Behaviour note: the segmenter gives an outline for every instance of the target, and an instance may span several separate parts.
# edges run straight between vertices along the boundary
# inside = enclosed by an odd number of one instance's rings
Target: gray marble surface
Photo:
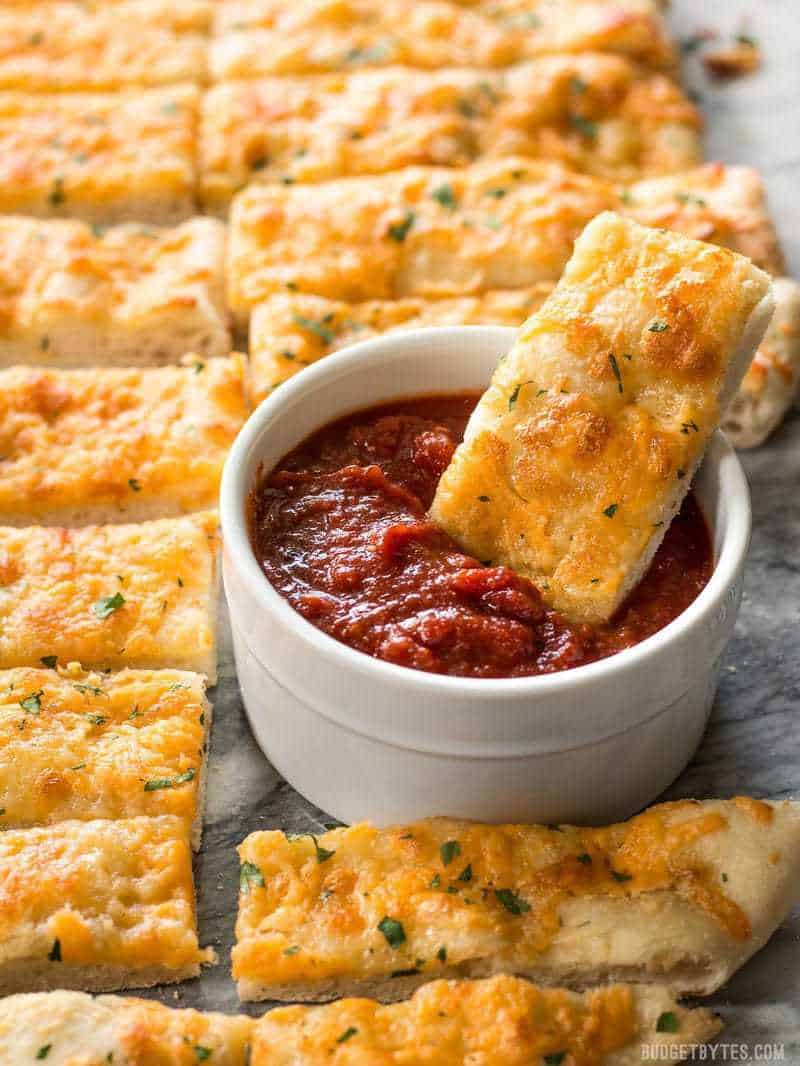
[[[745,792],[759,796],[800,797],[800,566],[793,550],[800,541],[800,415],[795,414],[766,447],[743,457],[753,493],[754,531],[743,606],[706,737],[691,765],[669,791],[668,798],[725,796]],[[766,176],[775,215],[796,276],[800,271],[800,0],[674,0],[670,18],[677,35],[687,37],[701,26],[734,33],[746,26],[765,48],[764,72],[720,87],[710,85],[693,59],[686,63],[690,83],[700,94],[708,122],[708,157],[757,165]],[[201,979],[151,993],[168,1004],[234,1011],[240,1008],[230,976],[229,958],[236,912],[238,876],[237,843],[255,829],[319,830],[326,816],[303,800],[275,772],[254,744],[241,706],[230,649],[225,636],[219,685],[212,694],[216,709],[211,748],[208,805],[203,849],[196,863],[201,940],[217,949],[220,964],[205,971]],[[763,951],[713,1001],[728,1023],[722,1041],[747,1045],[749,1056],[758,1042],[784,1044],[784,1062],[800,1066],[800,914],[797,910]]]

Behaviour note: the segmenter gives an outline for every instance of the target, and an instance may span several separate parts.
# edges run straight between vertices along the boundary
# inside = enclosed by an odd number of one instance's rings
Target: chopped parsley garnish
[[[141,483],[135,478],[131,478],[127,480],[129,485],[132,491],[137,492],[141,491]]]
[[[324,344],[328,345],[332,343],[335,338],[335,332],[329,328],[328,321],[330,321],[327,315],[319,321],[296,313],[293,317],[294,323],[303,329],[317,336]]]
[[[499,97],[493,86],[489,82],[484,80],[479,83],[478,87],[481,92],[483,92],[492,103],[498,103]]]
[[[391,224],[388,229],[388,236],[399,243],[403,242],[414,223],[416,216],[414,211],[408,211],[405,217],[402,221]]]
[[[570,87],[573,92],[583,94],[588,88],[588,83],[579,76],[575,75],[570,80]]]
[[[707,201],[700,197],[686,192],[677,192],[675,195],[675,199],[680,203],[687,205],[693,203],[700,207],[707,207]]]
[[[615,355],[611,352],[608,358],[612,371],[617,382],[619,392],[622,393],[624,391],[621,374]]]
[[[485,195],[496,199],[500,199],[504,198],[507,194],[507,189],[500,187],[497,187],[486,190]]]
[[[405,977],[415,975],[421,973],[418,967],[410,967],[408,968],[400,969],[392,971],[390,976],[393,978]]]
[[[439,850],[443,864],[446,866],[462,853],[460,843],[456,840],[448,840],[441,845]]]
[[[447,955],[446,947],[443,945],[437,950],[436,956],[439,961],[443,963],[446,961]]]
[[[43,351],[48,351],[50,344],[50,340],[49,336],[45,335],[40,339],[39,347]]]
[[[147,781],[144,785],[144,791],[148,792],[178,787],[182,784],[190,782],[194,779],[196,771],[193,767],[185,772],[172,778],[160,778]]]
[[[240,892],[244,894],[249,894],[252,886],[261,887],[265,887],[265,881],[262,873],[259,867],[255,864],[248,861],[241,862],[239,879],[240,887]],[[295,953],[294,949],[287,949],[286,953]]]
[[[587,853],[582,853],[576,856],[577,861],[585,865],[589,865],[593,862],[591,856]]]
[[[309,837],[314,844],[317,862],[321,864],[335,855],[335,850],[329,850],[320,846],[315,835],[310,833],[284,833],[287,840],[292,841],[299,840],[305,837]]]
[[[433,878],[430,883],[429,887],[433,889],[438,889],[441,884],[441,876],[437,873]]]
[[[37,714],[41,711],[41,698],[43,694],[43,690],[38,690],[19,701],[19,704],[26,713]]]
[[[203,1062],[208,1060],[212,1054],[212,1049],[201,1045],[195,1045],[194,1049],[197,1062]]]
[[[666,332],[669,328],[668,323],[661,321],[654,321],[648,328],[648,332],[659,333]]]
[[[97,726],[104,724],[108,720],[105,716],[98,714],[94,714],[90,713],[86,715],[86,716],[90,723]]]
[[[529,381],[525,381],[517,384],[514,388],[509,397],[508,404],[508,409],[511,411],[519,398],[521,390],[524,386],[533,383]]]
[[[48,1044],[39,1048],[36,1054],[35,1058],[38,1060],[43,1060],[47,1058],[52,1047],[52,1044]]]
[[[35,46],[41,45],[44,39],[44,35],[41,31],[37,31],[30,36],[28,40],[30,45]]]
[[[467,883],[471,882],[473,874],[471,864],[468,864],[457,877],[457,881],[464,883]]]
[[[573,114],[570,117],[570,121],[573,127],[585,137],[594,139],[597,136],[598,126],[596,122],[581,115]]]
[[[64,189],[64,180],[62,176],[54,177],[53,186],[48,198],[49,203],[53,206],[57,206],[63,204],[67,198]]]
[[[92,610],[97,617],[101,619],[106,619],[125,604],[125,600],[123,596],[120,592],[116,592],[114,595],[101,598],[93,604]]]
[[[478,501],[483,503],[490,502],[491,498],[487,495],[481,495],[477,497]]]
[[[699,428],[697,424],[693,420],[689,420],[691,421],[682,423],[681,430],[682,434],[688,435],[689,431],[692,430],[695,432],[699,432]]]
[[[728,881],[728,877],[727,873],[723,872],[721,876],[722,881],[725,883],[729,882]]]
[[[518,916],[529,911],[530,911],[530,904],[510,889],[497,889],[493,891],[496,898],[510,913]]]
[[[668,1032],[673,1033],[679,1031],[679,1022],[677,1017],[674,1012],[664,1012],[657,1018],[656,1029],[657,1032]]]
[[[198,375],[205,367],[205,363],[201,361],[195,361],[192,365],[194,372]]]
[[[613,518],[617,512],[618,508],[618,503],[612,503],[603,510],[604,515],[609,518]]]
[[[384,916],[378,924],[377,928],[383,935],[391,948],[396,949],[406,940],[406,935],[402,923],[388,916]]]
[[[288,956],[293,956],[299,953],[301,949],[299,945],[294,945],[290,947],[283,950],[283,955]],[[261,876],[260,871],[259,872],[259,876]],[[263,882],[263,876],[262,878],[262,884]]]
[[[566,1051],[560,1051],[552,1053],[543,1056],[543,1060],[546,1066],[561,1066],[561,1064],[565,1058],[567,1053]]]
[[[611,873],[612,877],[616,882],[621,883],[628,881],[633,879],[633,875],[626,873],[620,872],[612,869]]]
[[[341,1044],[346,1042],[358,1033],[358,1029],[352,1026],[350,1026],[341,1033],[336,1039],[336,1044]]]
[[[270,160],[267,155],[261,155],[263,156],[256,157],[250,164],[251,171],[256,171],[264,169],[269,164]]]
[[[452,210],[457,206],[456,198],[452,186],[446,183],[431,191],[431,197],[434,199],[442,206]]]
[[[47,655],[40,658],[40,662],[46,667],[51,669],[56,667],[58,660],[58,655]]]
[[[476,109],[470,101],[462,98],[457,103],[457,108],[461,115],[467,118],[473,118],[476,114]]]
[[[48,955],[49,962],[61,962],[62,960],[60,939],[56,938]]]

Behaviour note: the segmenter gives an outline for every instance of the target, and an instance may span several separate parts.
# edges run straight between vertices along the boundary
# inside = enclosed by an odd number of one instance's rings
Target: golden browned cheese
[[[776,303],[776,310],[766,335],[744,378],[739,391],[723,421],[723,429],[736,447],[749,448],[758,446],[778,427],[791,407],[797,394],[800,380],[800,286],[791,278],[778,278],[773,285]]]
[[[216,557],[218,545],[216,512],[205,513],[132,525],[91,526],[78,529],[54,527],[0,528],[0,668],[41,665],[42,657],[56,655],[60,663],[79,662],[88,668],[165,667],[194,670],[215,678]]]
[[[14,7],[0,11],[0,39],[3,45],[0,57],[0,88],[30,92],[72,90],[111,90],[136,85],[158,85],[184,81],[205,81],[207,64],[207,43],[200,34],[179,33],[162,17],[150,17],[146,6],[136,18],[135,32],[131,32],[131,11],[104,10],[91,12],[70,0],[35,3],[25,8]]]
[[[81,11],[93,14],[112,13],[119,20],[125,21],[130,26],[132,21],[158,24],[182,33],[190,32],[207,33],[211,26],[213,12],[219,0],[79,0]],[[32,0],[4,0],[3,7],[18,10],[22,8],[30,9]],[[35,5],[56,3],[62,0],[34,0]],[[639,3],[649,0],[635,0]],[[597,0],[588,0],[591,4]]]
[[[190,832],[198,818],[206,739],[210,723],[210,707],[205,698],[205,680],[198,675],[179,671],[123,671],[112,675],[83,671],[74,664],[61,670],[28,668],[0,671],[0,827],[6,829],[51,824],[71,819],[120,818],[142,815],[172,814],[181,818]]]
[[[228,354],[231,348],[224,300],[225,225],[213,219],[194,218],[169,229],[130,223],[105,229],[76,220],[43,220],[11,215],[0,217],[0,365],[23,363],[62,367],[123,365],[136,366],[178,362],[185,353],[193,350],[207,356]]]
[[[190,848],[182,819],[166,815],[110,821],[66,821],[50,827],[6,831],[0,834],[0,989],[5,993],[57,986],[107,989],[124,986],[135,987],[197,974],[200,964],[211,960],[212,954],[197,947]]]
[[[567,1061],[575,1066],[622,1066],[642,1061],[643,1045],[663,1054],[675,1049],[670,1061],[681,1059],[679,1044],[688,1049],[710,1038],[721,1028],[719,1021],[707,1010],[690,1011],[678,1006],[664,989],[614,985],[580,995],[563,989],[544,989],[513,977],[499,976],[483,981],[437,981],[416,992],[410,1001],[386,1007],[367,999],[350,999],[319,1008],[286,1007],[271,1011],[255,1024],[251,1066],[319,1066],[346,1062],[350,1066],[478,1066],[526,1066]],[[659,1021],[668,1015],[672,1033],[659,1032]]]
[[[644,573],[689,487],[693,474],[768,325],[773,308],[769,276],[735,253],[604,213],[586,227],[554,293],[523,326],[511,351],[500,361],[466,428],[464,439],[441,478],[430,513],[433,520],[471,554],[511,568],[534,581],[546,603],[575,622],[597,623],[609,619]]]
[[[191,355],[182,366],[144,369],[55,370],[17,366],[0,372],[0,453],[4,458],[0,472],[0,524],[17,525],[43,524],[62,525],[132,521],[180,514],[216,506],[224,458],[247,415],[244,387],[245,358],[238,355],[206,361]]]
[[[700,161],[699,113],[669,77],[646,73],[624,57],[589,53],[543,57],[500,72],[470,68],[453,68],[432,72],[411,72],[405,67],[313,77],[228,82],[214,87],[204,96],[200,140],[201,195],[207,210],[223,211],[230,197],[249,181],[316,182],[340,177],[391,171],[414,164],[462,166],[480,158],[515,156],[556,160],[573,169],[612,180],[629,181],[648,175],[683,171]]]
[[[309,74],[401,64],[429,70],[449,66],[499,67],[544,54],[595,51],[622,54],[652,67],[673,67],[676,55],[661,15],[650,0],[562,0],[557,4],[532,0],[464,5],[446,0],[384,0],[379,6],[367,0],[344,0],[323,4],[308,0],[227,0],[218,4],[211,53],[211,72],[216,80],[279,74]]]
[[[775,272],[781,258],[757,173],[745,167],[704,166],[675,177],[652,179],[623,188],[540,161],[511,159],[483,162],[462,168],[410,168],[388,175],[323,182],[311,194],[300,186],[252,185],[235,198],[231,216],[227,273],[229,306],[244,321],[255,304],[279,291],[305,292],[351,302],[419,297],[436,299],[477,294],[496,289],[516,289],[558,279],[584,226],[598,213],[612,208],[650,225],[663,226],[726,246],[750,256],[758,265]]]
[[[118,94],[86,93],[28,94],[21,92],[0,92],[0,212],[48,216],[77,217],[104,224],[126,220],[167,224],[181,221],[193,213],[195,176],[195,141],[199,96],[197,89],[183,84],[161,88],[137,90]]]
[[[250,382],[254,402],[259,402],[270,391],[305,367],[333,352],[354,343],[382,333],[433,326],[483,324],[518,326],[539,307],[552,290],[552,285],[544,283],[527,289],[489,292],[480,296],[430,300],[411,298],[394,301],[374,301],[352,304],[304,294],[278,293],[256,307],[250,321]]]
[[[193,1066],[205,1061],[216,1066],[246,1066],[252,1020],[243,1016],[172,1009],[157,1002],[127,997],[109,996],[91,997],[82,992],[61,991],[21,994],[0,999],[0,1063],[35,1063],[43,1047],[49,1047],[46,1057],[51,1066]]]
[[[553,985],[565,980],[586,984],[618,979],[664,982],[682,991],[712,991],[766,940],[793,904],[800,872],[800,806],[735,800],[663,804],[621,824],[599,829],[513,825],[495,826],[443,819],[380,830],[366,823],[328,832],[316,839],[268,831],[251,834],[240,847],[242,889],[232,961],[241,996],[250,998],[323,999],[362,989],[393,1000],[419,983],[440,977],[510,971]]]

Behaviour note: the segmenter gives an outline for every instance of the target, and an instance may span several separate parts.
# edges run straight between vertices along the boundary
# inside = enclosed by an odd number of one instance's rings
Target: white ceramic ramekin
[[[221,495],[225,585],[230,609],[239,682],[254,736],[274,767],[302,794],[337,819],[388,824],[439,814],[484,820],[595,823],[624,818],[652,801],[681,771],[697,747],[711,707],[721,660],[737,616],[750,529],[749,489],[737,458],[721,434],[715,437],[693,486],[713,533],[716,563],[712,579],[697,599],[678,619],[639,645],[599,662],[545,677],[503,680],[460,679],[423,673],[370,658],[332,639],[302,618],[267,582],[255,559],[248,536],[245,503],[261,465],[267,471],[310,433],[345,413],[399,397],[484,388],[499,357],[509,348],[516,331],[497,327],[446,327],[392,334],[363,342],[321,361],[280,387],[249,419],[227,459]]]

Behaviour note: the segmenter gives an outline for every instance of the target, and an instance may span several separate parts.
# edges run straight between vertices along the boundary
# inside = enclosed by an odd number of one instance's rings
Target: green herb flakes
[[[196,772],[193,767],[185,772],[172,778],[160,778],[147,781],[144,785],[144,791],[148,792],[174,788],[186,783],[190,782],[194,779]]]
[[[614,353],[610,353],[608,358],[612,371],[617,383],[619,393],[622,394],[624,390],[620,369]]]
[[[674,1033],[679,1031],[679,1022],[677,1017],[674,1012],[669,1011],[661,1013],[657,1019],[656,1028],[656,1032],[663,1032]]]
[[[444,866],[448,866],[453,860],[461,854],[461,848],[460,843],[456,840],[449,840],[440,845],[440,855]]]
[[[250,892],[252,887],[265,887],[265,881],[262,873],[259,867],[255,864],[248,861],[243,861],[240,866],[240,874],[239,878],[240,892],[246,895]],[[286,949],[286,954],[295,953],[294,949]]]
[[[350,1026],[341,1033],[336,1039],[336,1044],[341,1044],[346,1042],[358,1033],[358,1029],[354,1027]]]
[[[56,667],[58,660],[58,655],[47,655],[40,658],[40,662],[46,667],[52,669]]]
[[[391,948],[396,949],[406,941],[406,935],[402,923],[388,916],[384,916],[378,924],[377,928],[383,935]]]
[[[450,210],[456,209],[457,201],[452,186],[446,183],[434,189],[431,193],[431,197],[435,200],[442,206]]]
[[[661,333],[665,332],[669,330],[669,325],[665,322],[657,320],[651,324],[648,328],[649,332],[657,333]]]
[[[106,619],[125,604],[125,600],[120,592],[116,592],[114,595],[102,598],[95,602],[92,607],[93,612],[99,619]]]
[[[402,221],[390,225],[388,229],[388,236],[393,240],[402,244],[415,221],[416,217],[415,211],[408,211]]]
[[[38,715],[41,709],[41,698],[44,694],[42,689],[30,694],[19,701],[19,704],[26,713]]]
[[[510,889],[496,889],[494,892],[495,897],[503,906],[508,911],[512,914],[518,916],[530,911],[530,904],[525,900]]]
[[[618,510],[618,503],[612,503],[603,510],[603,514],[610,519],[614,517]]]

